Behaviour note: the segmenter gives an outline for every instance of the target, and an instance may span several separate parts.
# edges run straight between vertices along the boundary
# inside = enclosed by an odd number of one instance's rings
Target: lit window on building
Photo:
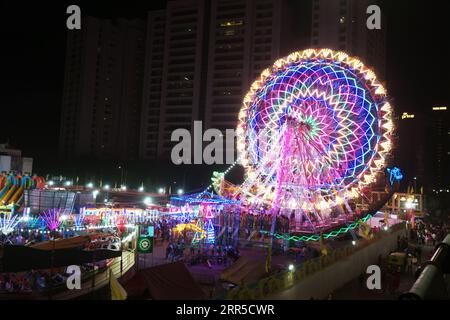
[[[224,22],[220,24],[221,27],[225,27],[236,26],[243,25],[243,21],[241,20],[238,20],[234,21],[230,21]]]
[[[231,36],[236,34],[234,30],[228,30],[224,32],[225,36]]]
[[[411,119],[415,118],[415,115],[413,114],[408,114],[407,112],[403,112],[402,116],[401,117],[402,121],[404,119]]]

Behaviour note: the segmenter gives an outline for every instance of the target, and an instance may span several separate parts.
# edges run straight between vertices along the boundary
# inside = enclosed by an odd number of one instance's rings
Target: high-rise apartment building
[[[83,20],[83,29],[68,31],[67,40],[66,59],[60,135],[60,154],[65,158],[77,158],[81,157],[123,160],[137,159],[139,150],[140,110],[142,102],[142,87],[144,68],[145,30],[145,22],[138,20],[130,20],[120,19],[116,21],[104,20],[89,17]]]
[[[450,190],[450,109],[446,106],[433,106],[431,112],[430,119],[427,138],[428,138],[427,143],[429,148],[428,152],[432,155],[428,158],[432,159],[432,163],[429,163],[429,171],[428,175],[430,179],[431,188],[436,192],[449,192],[446,190]]]
[[[199,113],[203,82],[202,77],[203,60],[205,5],[205,1],[201,0],[197,1],[169,1],[166,10],[164,45],[161,88],[160,112],[157,153],[157,158],[166,158],[170,156],[170,151],[173,145],[170,140],[172,132],[179,128],[190,130],[194,121],[200,119]]]
[[[386,32],[385,16],[381,15],[381,29],[376,29],[372,30],[368,29],[366,24],[368,16],[367,11],[368,7],[377,3],[376,1],[362,0],[313,0],[312,9],[312,26],[311,45],[315,48],[327,48],[344,51],[349,54],[359,57],[366,65],[374,70],[380,80],[384,80],[386,73],[386,54],[385,50]]]
[[[404,187],[413,186],[415,192],[420,192],[421,188],[425,183],[426,174],[425,173],[425,161],[424,157],[425,153],[426,123],[426,118],[425,114],[417,112],[404,112],[398,114],[398,120],[396,126],[396,135],[394,153],[395,165],[401,168],[404,178],[402,183]]]
[[[166,10],[149,13],[147,37],[146,71],[142,112],[141,146],[140,155],[143,159],[167,158],[174,143],[170,141],[172,131],[179,128],[191,129],[194,121],[202,120],[205,128],[218,128],[224,133],[225,129],[234,129],[237,124],[237,116],[243,97],[251,84],[264,68],[269,67],[279,56],[280,52],[282,0],[214,0],[210,1],[196,0],[186,1],[174,0],[168,2]]]
[[[139,157],[142,159],[153,159],[157,157],[158,151],[158,145],[161,109],[161,102],[163,69],[165,41],[165,31],[166,13],[163,9],[159,11],[152,11],[148,14],[147,29],[146,51],[145,58],[145,74],[143,90],[143,103],[141,113],[140,148]]]
[[[140,143],[140,159],[163,159],[169,157],[172,144],[170,140],[172,131],[178,128],[191,129],[194,120],[199,120],[199,112],[203,81],[202,82],[204,39],[205,7],[208,2],[193,0],[187,1],[169,0],[165,10],[153,11],[148,14],[147,29],[146,66],[143,96]]]
[[[272,65],[273,61],[279,58],[281,23],[281,2],[277,0],[241,1],[213,0],[211,6],[211,14],[209,43],[207,92],[205,122],[207,127],[216,128],[223,131],[227,129],[234,129],[237,124],[237,115],[241,107],[243,98],[252,82],[259,76],[262,70]]]
[[[67,43],[66,71],[61,126],[61,153],[67,157],[81,156],[120,160],[139,158],[144,160],[168,158],[176,142],[171,142],[171,135],[174,130],[182,128],[192,131],[194,121],[202,120],[204,129],[216,128],[225,133],[225,129],[236,129],[237,117],[243,98],[252,82],[281,55],[290,53],[283,49],[283,41],[290,52],[294,48],[300,50],[309,45],[298,46],[296,38],[287,36],[294,33],[296,16],[286,0],[168,0],[165,9],[149,12],[146,28],[139,20],[128,21],[123,19],[116,21],[87,18],[80,31],[69,31]],[[288,32],[282,31],[287,26]]]

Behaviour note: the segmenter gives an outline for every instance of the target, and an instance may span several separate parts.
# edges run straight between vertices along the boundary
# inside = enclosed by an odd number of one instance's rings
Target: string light
[[[288,234],[271,233],[270,231],[265,230],[261,230],[260,233],[265,234],[272,236],[277,239],[281,239],[281,240],[298,242],[301,241],[305,242],[312,241],[316,241],[320,240],[320,234],[306,235],[296,236],[292,236]],[[349,225],[341,228],[337,230],[334,230],[328,233],[323,234],[323,238],[326,239],[332,238],[346,233],[352,230],[357,228],[361,223],[361,222],[366,223],[367,220],[373,216],[369,214],[360,220]]]
[[[294,202],[296,208],[313,208],[324,211],[359,196],[361,189],[376,181],[376,176],[385,165],[385,159],[392,148],[391,136],[394,129],[391,106],[388,101],[385,89],[377,79],[373,71],[365,67],[361,61],[344,53],[327,49],[297,51],[276,61],[270,69],[266,69],[252,85],[245,98],[238,117],[237,138],[237,148],[246,172],[246,178],[239,191],[251,203],[261,203],[292,209]]]

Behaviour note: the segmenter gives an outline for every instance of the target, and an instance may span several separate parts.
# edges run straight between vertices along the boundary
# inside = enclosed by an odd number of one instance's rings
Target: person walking
[[[422,250],[421,246],[419,246],[416,248],[417,256],[418,263],[419,265],[422,261]]]
[[[407,274],[412,274],[413,270],[412,265],[412,256],[409,252],[408,254],[407,257]]]

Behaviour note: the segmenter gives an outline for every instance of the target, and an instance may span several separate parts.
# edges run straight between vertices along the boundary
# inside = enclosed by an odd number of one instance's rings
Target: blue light
[[[387,172],[389,173],[389,181],[391,186],[393,185],[394,181],[400,181],[403,179],[403,175],[401,171],[398,167],[394,167],[392,168],[387,168]]]

